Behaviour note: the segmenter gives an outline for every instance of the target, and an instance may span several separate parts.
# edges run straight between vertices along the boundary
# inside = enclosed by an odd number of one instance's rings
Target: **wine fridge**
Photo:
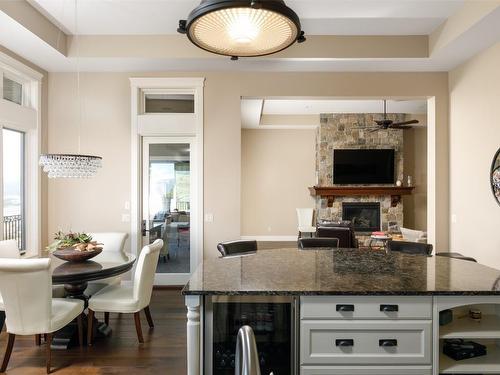
[[[270,296],[214,296],[205,300],[205,330],[204,335],[205,357],[204,375],[235,375],[235,358],[238,333],[241,327],[248,326],[252,328],[257,348],[257,357],[262,375],[286,375],[297,374],[296,365],[295,343],[297,330],[295,326],[296,303],[296,299],[292,297]]]

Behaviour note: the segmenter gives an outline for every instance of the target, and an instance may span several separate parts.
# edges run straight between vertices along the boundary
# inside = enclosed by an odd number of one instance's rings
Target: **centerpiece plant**
[[[93,240],[91,235],[83,232],[80,233],[71,231],[67,233],[61,232],[63,231],[58,231],[54,236],[54,242],[49,245],[47,249],[52,252],[57,250],[70,249],[70,248],[80,252],[89,251],[102,250],[102,244],[97,242]]]

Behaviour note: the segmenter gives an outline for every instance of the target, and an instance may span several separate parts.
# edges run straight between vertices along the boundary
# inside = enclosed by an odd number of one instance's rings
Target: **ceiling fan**
[[[375,120],[376,126],[364,127],[357,129],[369,130],[369,132],[373,132],[381,130],[394,129],[409,129],[413,127],[408,125],[420,123],[417,119],[400,122],[395,122],[387,118],[387,109],[386,111],[387,101],[383,99],[384,107],[384,116],[382,120]]]

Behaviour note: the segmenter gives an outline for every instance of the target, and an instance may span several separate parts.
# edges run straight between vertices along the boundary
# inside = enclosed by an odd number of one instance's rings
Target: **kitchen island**
[[[213,333],[214,307],[219,300],[235,305],[247,303],[249,298],[271,303],[287,298],[291,306],[291,373],[307,375],[412,374],[500,374],[500,348],[496,345],[500,337],[500,271],[476,263],[444,257],[431,257],[350,249],[326,250],[302,250],[290,249],[262,250],[253,255],[223,259],[209,259],[200,264],[183,290],[188,311],[188,375],[217,374],[214,363],[220,355],[212,344],[215,339]],[[456,362],[440,353],[443,340],[451,338],[470,339],[487,345],[489,353],[485,356]],[[454,318],[451,324],[439,326],[439,312],[452,309]],[[482,310],[483,318],[481,324],[466,317],[471,305]],[[255,321],[262,326],[253,329],[266,331],[268,318],[263,315]],[[232,317],[226,312],[226,321]]]

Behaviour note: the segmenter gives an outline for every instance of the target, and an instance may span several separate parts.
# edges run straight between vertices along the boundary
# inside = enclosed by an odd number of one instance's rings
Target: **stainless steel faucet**
[[[254,332],[250,326],[242,326],[238,332],[236,348],[235,365],[235,375],[261,375],[259,360]]]

